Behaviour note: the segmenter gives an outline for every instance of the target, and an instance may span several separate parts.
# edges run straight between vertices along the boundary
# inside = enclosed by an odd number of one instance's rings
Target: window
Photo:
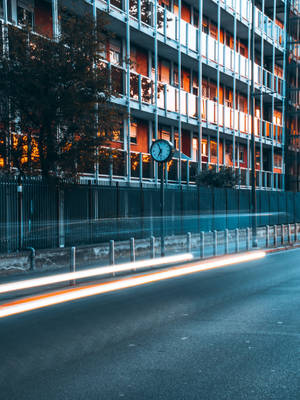
[[[136,121],[132,121],[134,122],[131,122],[130,129],[130,143],[137,144],[137,137],[138,125]]]
[[[194,161],[198,161],[198,140],[197,138],[193,138],[192,141],[192,158]]]
[[[119,41],[115,40],[111,40],[109,44],[109,59],[111,63],[119,65],[121,62],[121,44]]]
[[[210,33],[209,32],[207,19],[205,18],[203,18],[202,25],[202,32],[206,34]]]
[[[274,167],[277,168],[282,168],[282,155],[280,154],[276,154],[275,152],[274,157]]]
[[[34,18],[33,9],[34,11],[33,2],[30,0],[20,0],[18,1],[17,10],[17,21],[18,25],[27,25],[32,28],[33,28],[34,24]]]
[[[210,143],[210,162],[213,163],[217,163],[217,142],[211,140]]]
[[[208,154],[207,139],[205,138],[202,139],[201,147],[201,151],[202,155],[207,156],[208,156]]]

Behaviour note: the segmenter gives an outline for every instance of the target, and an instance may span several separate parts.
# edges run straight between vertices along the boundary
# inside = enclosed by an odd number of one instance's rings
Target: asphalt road
[[[51,400],[70,399],[74,400],[153,399],[241,400],[245,399],[270,400],[300,400],[300,249],[271,255],[262,260],[203,272],[166,281],[75,301],[6,318],[0,320],[0,400]]]

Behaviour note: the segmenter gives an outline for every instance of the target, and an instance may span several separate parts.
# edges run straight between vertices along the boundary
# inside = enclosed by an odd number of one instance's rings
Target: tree
[[[218,172],[215,167],[209,169],[201,171],[196,177],[196,181],[198,186],[206,186],[215,187],[222,188],[220,187],[227,188],[233,188],[238,185],[240,181],[239,177],[233,169],[229,167],[221,167]]]
[[[5,41],[8,45],[8,52],[4,52],[0,57],[0,86],[2,94],[0,112],[0,156],[4,170],[11,170],[12,166],[22,174],[41,174],[47,178],[51,176],[64,178],[77,176],[81,171],[92,172],[94,164],[99,161],[99,146],[105,144],[119,124],[120,118],[118,111],[112,106],[111,97],[118,95],[112,87],[109,70],[101,59],[101,51],[105,45],[108,34],[105,29],[106,21],[103,15],[99,13],[97,24],[92,20],[91,9],[87,15],[78,15],[61,9],[61,34],[54,40],[34,34],[28,26],[23,29],[12,26],[6,27]]]

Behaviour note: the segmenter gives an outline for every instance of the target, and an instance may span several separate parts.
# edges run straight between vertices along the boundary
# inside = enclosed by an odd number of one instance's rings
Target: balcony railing
[[[180,177],[183,184],[195,184],[198,171],[198,162],[191,160],[181,159],[181,164],[178,158],[173,158],[167,165],[165,178],[168,183],[179,183]],[[125,180],[127,176],[127,152],[121,149],[115,149],[110,157],[103,158],[100,164],[99,169],[100,177],[104,178],[108,178],[112,180]],[[132,151],[130,154],[130,172],[132,180],[143,181],[153,181],[154,177],[154,164],[149,153],[141,153]],[[273,173],[270,171],[256,170],[256,186],[262,188],[283,190],[283,174],[279,173]],[[234,167],[235,172],[239,177],[239,187],[250,187],[250,176],[251,170],[240,167]],[[202,170],[215,167],[215,163],[202,162]],[[220,162],[220,167],[224,166]]]

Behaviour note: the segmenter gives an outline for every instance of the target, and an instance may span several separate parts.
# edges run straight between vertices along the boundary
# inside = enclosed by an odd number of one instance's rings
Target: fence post
[[[278,240],[277,229],[277,225],[274,225],[274,246],[276,249]]]
[[[114,265],[115,263],[115,251],[114,240],[110,240],[109,245],[109,259],[110,265]]]
[[[191,253],[192,249],[191,236],[191,232],[188,232],[187,235],[187,252],[190,253]]]
[[[284,224],[282,224],[281,227],[281,243],[283,246],[285,241],[284,238],[285,231]]]
[[[150,238],[150,256],[152,259],[155,258],[155,238],[156,237],[152,236]]]
[[[204,258],[204,252],[205,232],[203,231],[201,231],[200,236],[200,257],[203,258]]]
[[[297,223],[294,223],[294,241],[296,244],[297,240]]]
[[[227,229],[225,229],[225,254],[228,254],[229,252],[229,230]]]
[[[57,203],[58,201],[57,207],[58,207],[57,211],[58,215],[58,247],[63,248],[65,247],[65,234],[64,215],[64,190],[62,189],[58,186],[57,189]]]
[[[270,232],[269,225],[266,225],[266,247],[267,249],[270,245],[270,236],[269,238]]]
[[[236,253],[240,252],[239,251],[239,229],[237,228],[236,227],[235,232],[236,248]]]
[[[298,239],[298,223],[295,223],[295,240],[297,243]]]
[[[134,238],[130,238],[130,260],[131,262],[135,262],[135,240]]]
[[[72,246],[70,250],[70,272],[76,272],[76,247]],[[76,280],[74,279],[70,281],[70,285],[73,286],[76,284]]]
[[[215,229],[213,232],[213,255],[216,256],[217,256],[217,247],[218,243],[217,238],[217,232]]]
[[[250,229],[248,226],[246,229],[246,248],[249,252],[250,248]]]

